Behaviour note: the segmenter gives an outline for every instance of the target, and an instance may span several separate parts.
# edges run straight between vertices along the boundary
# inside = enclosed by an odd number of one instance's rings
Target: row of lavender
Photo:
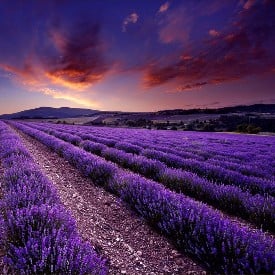
[[[257,230],[252,230],[245,226],[233,222],[229,219],[224,217],[223,213],[213,209],[202,203],[193,200],[183,195],[172,192],[166,189],[161,185],[153,181],[119,168],[115,165],[99,157],[86,152],[82,149],[28,126],[19,123],[13,122],[14,126],[38,140],[57,152],[80,170],[84,175],[88,176],[96,183],[102,185],[108,190],[114,193],[127,203],[140,214],[166,234],[175,240],[175,242],[180,249],[188,253],[199,260],[215,272],[228,274],[235,273],[243,274],[272,273],[275,269],[275,243],[272,238]]]
[[[233,165],[234,167],[225,160],[217,159],[210,161],[198,157],[197,153],[194,153],[183,151],[179,148],[176,149],[163,146],[156,145],[151,141],[139,141],[139,134],[132,138],[128,138],[126,134],[124,138],[111,133],[105,133],[103,129],[98,128],[102,133],[97,133],[87,134],[87,129],[91,129],[86,127],[78,128],[50,124],[46,125],[36,125],[39,127],[65,131],[74,135],[80,135],[82,138],[92,140],[96,142],[102,143],[108,146],[115,147],[137,154],[141,154],[149,158],[160,160],[170,167],[180,168],[189,171],[193,172],[214,182],[226,184],[238,184],[241,188],[248,189],[256,194],[258,192],[258,186],[269,186],[275,195],[274,178],[275,169],[269,164],[273,161],[272,154],[272,148],[267,147],[269,151],[262,155],[267,159],[263,162],[260,158],[260,164],[254,163],[253,167],[238,163]],[[127,133],[127,130],[123,129],[121,131]],[[99,136],[104,134],[104,138]],[[240,145],[240,149],[245,146]],[[218,152],[214,155],[218,156]],[[217,146],[217,151],[219,151]]]
[[[82,241],[77,231],[75,221],[65,209],[62,205],[53,186],[34,163],[30,155],[17,135],[4,123],[0,121],[0,157],[2,166],[4,170],[4,181],[1,185],[3,189],[3,196],[1,200],[1,223],[3,231],[1,233],[1,243],[6,253],[5,260],[11,271],[18,274],[107,274],[107,268],[104,260],[99,256],[91,245]]]
[[[115,148],[109,147],[103,144],[87,140],[83,140],[77,136],[65,133],[55,130],[53,131],[44,126],[35,126],[35,128],[44,131],[64,140],[79,146],[85,150],[115,163],[124,168],[129,169],[150,179],[160,182],[173,191],[184,193],[186,195],[205,202],[217,208],[245,219],[261,228],[275,232],[275,199],[271,196],[266,197],[259,195],[252,195],[248,192],[242,191],[239,187],[235,186],[218,185],[199,177],[195,174],[177,169],[173,169],[169,168],[161,162],[147,158],[143,156],[138,156]],[[127,145],[123,146],[121,142],[117,148],[128,149]],[[82,136],[81,132],[79,135]]]
[[[76,144],[80,142],[79,136],[84,139],[92,140],[96,142],[104,144],[111,147],[116,147],[125,151],[134,153],[138,153],[152,159],[156,159],[164,163],[170,167],[174,167],[193,172],[202,177],[205,177],[209,180],[219,184],[236,185],[243,189],[244,191],[248,191],[254,194],[259,193],[263,195],[275,195],[275,184],[274,179],[269,180],[256,177],[243,175],[238,172],[229,170],[219,166],[210,165],[205,161],[199,161],[192,159],[187,159],[170,153],[166,153],[159,149],[155,150],[145,148],[154,147],[153,142],[138,151],[138,146],[123,142],[116,142],[112,137],[106,138],[99,138],[95,135],[87,134],[83,133],[83,130],[74,130],[71,128],[70,132],[74,131],[73,136],[62,132],[62,138]],[[42,130],[48,131],[49,133],[54,134],[52,127],[56,128],[56,126],[50,125],[38,125],[34,124],[34,127],[37,127]],[[135,143],[138,143],[137,136]]]
[[[177,154],[178,150],[186,158],[192,158],[196,157],[197,160],[206,160],[210,163],[219,165],[219,161],[226,162],[227,166],[233,169],[243,170],[244,173],[258,175],[262,177],[263,173],[259,173],[259,168],[266,172],[273,171],[273,177],[275,172],[268,168],[270,166],[275,167],[275,161],[272,157],[272,152],[274,155],[274,141],[269,137],[265,137],[238,135],[203,133],[205,134],[185,132],[181,133],[157,131],[145,131],[140,129],[136,130],[120,129],[114,129],[95,127],[80,127],[75,125],[73,129],[69,126],[63,125],[55,125],[49,124],[49,126],[64,130],[80,130],[82,132],[91,133],[98,137],[112,136],[113,140],[132,141],[137,142],[142,145],[148,143],[153,144],[162,148],[173,150]],[[269,162],[269,166],[265,165],[265,162]],[[270,177],[270,173],[264,174]]]
[[[224,169],[229,170],[231,169],[235,171],[244,173],[244,175],[253,176],[257,176],[269,178],[270,176],[269,170],[265,170],[268,168],[262,165],[263,161],[262,157],[267,158],[270,154],[261,154],[261,157],[250,157],[249,161],[250,161],[249,165],[245,159],[238,159],[237,164],[235,159],[232,157],[236,151],[245,150],[247,155],[254,151],[250,150],[252,149],[246,148],[247,144],[239,144],[239,147],[230,147],[230,152],[227,152],[224,156],[224,152],[222,152],[221,144],[217,142],[218,138],[209,142],[207,138],[204,142],[200,142],[198,148],[192,148],[192,144],[196,141],[196,133],[184,143],[186,144],[183,146],[177,143],[177,140],[170,140],[168,146],[167,137],[164,144],[155,144],[154,140],[150,140],[151,132],[149,132],[148,136],[147,141],[138,141],[139,134],[135,136],[130,139],[126,138],[124,140],[125,142],[129,142],[135,145],[139,144],[138,145],[143,148],[152,148],[158,151],[162,151],[166,153],[170,153],[180,157],[193,159],[197,161],[201,161],[208,164],[209,168],[213,169],[215,171],[216,167],[220,168],[221,167]],[[207,152],[212,145],[213,148],[211,154]],[[269,150],[265,153],[269,153],[270,148],[269,147],[265,150]],[[252,163],[251,164],[251,160],[257,161]],[[110,133],[109,137],[112,137],[112,133]],[[245,153],[241,154],[244,158]],[[106,139],[106,133],[103,133]],[[119,140],[122,140],[119,135]],[[272,160],[269,157],[268,160]],[[184,135],[185,136],[185,133],[181,133]],[[255,151],[255,144],[254,149]]]

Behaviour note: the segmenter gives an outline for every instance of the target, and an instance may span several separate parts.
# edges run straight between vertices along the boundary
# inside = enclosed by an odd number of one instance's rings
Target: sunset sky
[[[172,0],[168,1],[148,0],[47,0],[24,1],[20,0],[2,0],[0,6],[0,114],[7,113],[43,106],[59,107],[64,106],[105,110],[142,111],[154,111],[164,109],[187,108],[211,108],[234,105],[260,103],[275,103],[275,0]]]

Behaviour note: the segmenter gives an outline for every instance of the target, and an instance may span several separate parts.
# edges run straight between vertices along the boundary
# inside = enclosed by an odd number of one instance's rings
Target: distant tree
[[[190,123],[186,125],[186,130],[190,130],[190,131],[194,130],[194,124],[192,123]]]
[[[146,126],[147,122],[147,120],[143,118],[139,118],[136,122],[136,126],[140,127],[145,126]]]
[[[258,133],[261,131],[261,127],[259,127],[253,124],[248,124],[244,123],[237,126],[237,131],[243,133],[257,134]]]
[[[203,129],[202,127],[202,131],[212,132],[215,131],[215,126],[212,124],[204,124]]]
[[[236,127],[237,132],[244,132],[242,133],[246,132],[246,129],[248,125],[249,124],[244,123],[237,125],[237,129]]]
[[[126,123],[127,126],[132,127],[136,126],[136,125],[135,121],[131,120],[128,120]]]
[[[261,128],[256,126],[257,125],[249,124],[246,129],[247,131],[247,133],[256,134],[260,132],[261,130]]]

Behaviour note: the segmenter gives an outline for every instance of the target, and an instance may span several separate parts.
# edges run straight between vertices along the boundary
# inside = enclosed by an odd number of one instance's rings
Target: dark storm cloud
[[[275,1],[249,1],[249,3],[245,2],[236,15],[231,25],[223,31],[219,31],[219,35],[213,36],[201,42],[193,47],[188,53],[183,50],[181,56],[177,62],[161,67],[156,64],[150,66],[146,69],[145,83],[147,87],[155,86],[174,81],[177,86],[178,92],[200,87],[207,84],[217,84],[242,78],[254,74],[259,74],[274,71],[275,65],[275,53],[273,48],[275,44]]]

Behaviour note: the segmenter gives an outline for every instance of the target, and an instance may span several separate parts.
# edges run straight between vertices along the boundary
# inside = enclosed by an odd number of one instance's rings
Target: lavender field
[[[93,243],[82,238],[73,215],[66,209],[53,183],[39,167],[39,161],[34,161],[33,155],[26,147],[25,137],[42,144],[77,170],[94,185],[114,195],[161,235],[172,242],[175,250],[191,259],[201,268],[196,274],[214,273],[221,274],[274,274],[275,270],[275,138],[267,136],[232,134],[165,131],[153,131],[140,129],[106,128],[42,123],[10,122],[0,122],[1,193],[1,246],[4,256],[4,264],[11,274],[108,274],[134,274],[121,269],[118,273],[113,271],[112,263],[104,249],[98,249]],[[188,274],[181,270],[174,270],[162,274]],[[150,274],[137,268],[136,274]]]

